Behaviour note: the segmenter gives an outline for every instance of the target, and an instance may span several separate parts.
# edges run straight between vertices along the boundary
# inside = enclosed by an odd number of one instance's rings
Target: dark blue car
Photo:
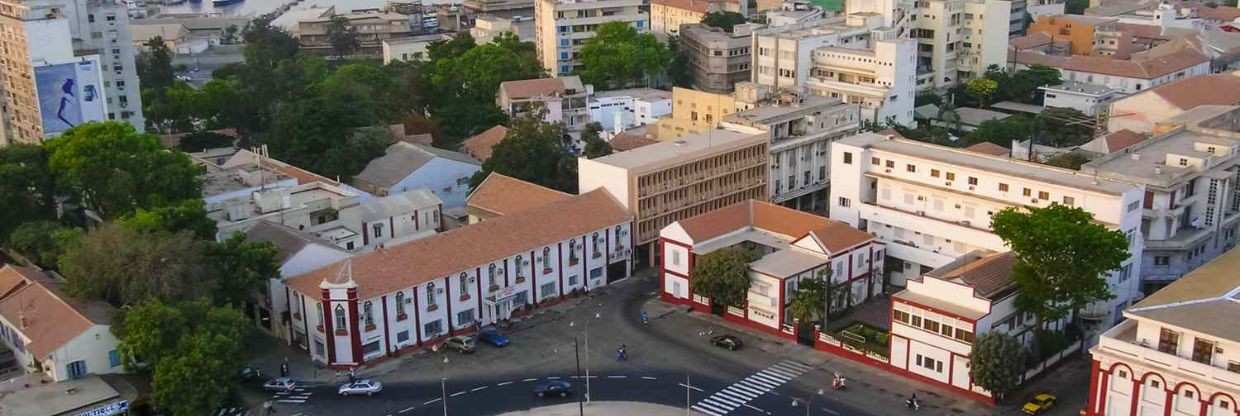
[[[483,342],[498,347],[503,347],[509,344],[509,338],[501,334],[494,328],[484,328],[477,336],[478,341]]]
[[[534,391],[535,395],[539,397],[566,397],[572,394],[572,387],[569,382],[558,380],[549,380],[536,384]]]

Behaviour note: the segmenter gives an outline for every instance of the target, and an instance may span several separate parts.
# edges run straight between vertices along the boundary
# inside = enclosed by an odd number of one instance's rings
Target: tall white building
[[[916,86],[916,54],[917,42],[910,39],[876,40],[867,48],[824,47],[814,50],[812,58],[812,68],[806,87],[814,94],[837,98],[861,106],[862,119],[873,122],[893,122],[903,125],[912,125],[914,121],[914,102]]]
[[[871,133],[864,133],[836,141],[831,148],[831,217],[872,233],[888,244],[888,273],[891,285],[904,286],[906,281],[943,266],[974,250],[1009,251],[1002,240],[990,231],[990,216],[1005,208],[1022,206],[1045,207],[1055,203],[1081,208],[1092,214],[1096,221],[1128,235],[1130,257],[1107,278],[1114,299],[1089,306],[1081,315],[1088,320],[1108,326],[1138,293],[1143,245],[1141,231],[1143,187],[1076,171]]]
[[[649,29],[649,13],[643,10],[644,0],[537,0],[535,4],[535,42],[539,59],[544,69],[554,76],[571,74],[580,63],[577,55],[587,39],[592,38],[599,25],[610,22],[621,22],[632,25],[639,33],[647,33]]]
[[[755,30],[752,39],[752,74],[751,79],[754,83],[779,89],[789,88],[794,89],[799,88],[809,80],[815,50],[821,47],[830,46],[849,48],[866,48],[872,32],[883,24],[878,16],[868,16],[864,18],[833,18]]]

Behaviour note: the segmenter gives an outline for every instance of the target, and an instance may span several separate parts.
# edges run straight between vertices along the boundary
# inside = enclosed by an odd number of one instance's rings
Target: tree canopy
[[[1044,207],[1007,208],[993,215],[991,226],[994,233],[1000,237],[1016,256],[1013,278],[1019,289],[1016,305],[1020,310],[1033,313],[1043,322],[1061,319],[1093,302],[1112,298],[1104,273],[1119,269],[1122,261],[1128,258],[1129,241],[1123,233],[1109,229],[1093,221],[1092,215],[1080,208],[1057,204]]]
[[[577,185],[576,158],[568,151],[564,139],[567,133],[561,124],[543,122],[541,113],[535,113],[514,120],[505,138],[494,146],[491,158],[483,163],[480,171],[471,178],[471,187],[477,187],[492,171],[569,193],[576,193]]]
[[[722,29],[730,33],[735,25],[746,23],[746,17],[740,13],[728,11],[716,11],[705,14],[701,22],[702,24]]]
[[[32,221],[53,219],[55,213],[54,200],[56,193],[53,176],[48,165],[48,154],[42,146],[26,144],[12,144],[0,148],[0,196],[0,236],[0,241],[5,241],[12,232],[21,224]]]
[[[595,36],[586,41],[580,52],[580,61],[583,66],[579,73],[585,83],[591,84],[600,89],[610,89],[644,85],[649,85],[653,78],[662,75],[672,60],[672,52],[650,33],[639,33],[635,28],[624,22],[610,22],[600,25],[595,32]]]
[[[328,41],[332,48],[333,55],[337,57],[345,57],[350,55],[357,51],[361,46],[356,28],[352,26],[347,18],[341,15],[333,16],[326,27],[326,34]]]
[[[1025,347],[1016,339],[1006,333],[995,331],[991,331],[975,338],[970,356],[969,374],[974,384],[987,390],[995,397],[1000,399],[1015,390],[1019,385],[1025,372]]]
[[[585,129],[582,133],[582,142],[584,143],[583,156],[590,159],[610,155],[613,151],[609,143],[601,138],[600,135],[602,128],[601,124],[597,122],[593,122],[586,125]]]
[[[189,232],[171,233],[163,231],[142,232],[117,224],[105,224],[89,232],[66,250],[59,260],[60,270],[67,280],[67,289],[73,295],[85,298],[103,300],[115,306],[131,305],[150,300],[166,300],[193,299],[208,295],[212,288],[210,275],[203,259],[205,243],[196,239]]]
[[[999,87],[998,83],[994,80],[986,78],[980,78],[971,80],[966,83],[966,92],[980,102],[980,107],[986,107],[990,98],[998,91]]]
[[[692,272],[693,278],[690,282],[692,292],[711,298],[712,304],[735,306],[743,305],[745,301],[745,294],[749,290],[751,283],[748,273],[748,264],[755,259],[754,253],[743,248],[734,246],[714,251],[696,258]]]
[[[438,144],[440,147],[455,148],[459,140],[506,121],[506,115],[495,105],[495,99],[500,83],[506,81],[539,78],[544,74],[541,66],[527,44],[510,40],[474,46],[473,41],[467,34],[462,34],[451,40],[434,44],[427,50],[432,59],[427,64],[426,79],[430,94],[428,98],[429,110],[450,141]]]
[[[802,323],[813,322],[820,322],[826,313],[828,288],[825,281],[817,277],[801,279],[797,282],[797,288],[792,297],[789,311],[794,319]],[[829,270],[825,276],[830,276]]]

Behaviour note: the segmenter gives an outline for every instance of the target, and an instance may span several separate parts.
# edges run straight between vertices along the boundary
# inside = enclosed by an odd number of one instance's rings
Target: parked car
[[[743,345],[743,342],[737,337],[733,335],[720,335],[711,338],[711,344],[715,346],[733,351],[740,349]]]
[[[367,379],[363,379],[341,385],[338,390],[338,394],[342,396],[355,395],[364,395],[371,396],[382,391],[383,387],[382,383],[378,381]]]
[[[549,380],[536,384],[533,392],[539,397],[566,397],[572,394],[572,386],[568,381],[554,380]]]
[[[1022,409],[1023,413],[1030,415],[1040,415],[1050,410],[1056,403],[1057,397],[1048,393],[1042,393],[1037,395],[1023,406]]]
[[[281,377],[279,378],[275,378],[268,381],[263,385],[264,390],[271,391],[293,391],[296,387],[296,382],[287,377]]]
[[[262,373],[261,369],[255,367],[247,366],[239,370],[238,375],[239,379],[243,382],[247,382],[258,379],[262,378]]]
[[[482,329],[477,337],[479,341],[487,343],[496,347],[503,347],[509,344],[510,342],[508,337],[499,333],[498,330],[492,327]]]
[[[475,350],[475,341],[473,337],[467,336],[455,336],[446,340],[443,345],[447,348],[453,350],[463,353],[473,353]]]

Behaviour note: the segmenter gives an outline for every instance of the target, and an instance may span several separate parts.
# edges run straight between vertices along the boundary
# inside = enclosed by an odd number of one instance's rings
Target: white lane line
[[[611,376],[607,376],[608,379],[626,379],[627,377],[628,376],[620,375],[613,375]]]
[[[763,391],[771,390],[777,387],[783,383],[776,383],[769,381],[764,380],[757,378],[751,377],[741,381],[753,385],[761,387]]]
[[[786,360],[775,365],[782,365],[790,367],[804,371],[809,371],[813,369],[813,367],[796,361]]]
[[[415,409],[414,407],[411,407],[398,411],[399,414],[401,414],[409,412]]]
[[[747,386],[738,383],[730,387],[735,388],[740,391],[748,393],[756,397],[765,393],[760,390]]]
[[[646,380],[657,380],[657,378],[656,377],[646,376],[642,376],[641,379]]]
[[[437,402],[441,400],[441,398],[435,398],[435,399],[424,402],[423,406],[424,405],[429,405]]]
[[[740,406],[740,405],[744,404],[744,401],[734,397],[727,397],[717,394],[702,401],[705,403],[718,403],[724,405],[726,405],[729,409],[733,409]]]
[[[305,400],[288,400],[280,399],[282,400],[277,400],[278,403],[284,403],[299,404],[304,403],[307,401]]]
[[[683,387],[696,391],[701,392],[704,391],[700,388],[682,383],[678,383],[679,387]]]
[[[789,378],[782,376],[770,373],[762,372],[752,374],[750,378],[755,378],[774,383],[778,383],[781,384],[787,382]]]
[[[730,387],[720,392],[722,394],[727,394],[735,396],[741,397],[747,400],[751,400],[755,397],[759,396],[759,394],[755,394],[751,392],[739,389],[733,388],[736,386],[730,386]]]
[[[827,408],[823,408],[822,410],[830,414],[835,415],[840,415],[840,413],[831,409]]]
[[[721,416],[725,415],[723,413],[719,413],[715,411],[707,409],[698,405],[696,405],[692,406],[693,409],[706,414],[714,416]]]
[[[530,382],[535,381],[538,379],[536,378],[528,378],[521,380],[524,382]]]
[[[765,411],[764,410],[746,403],[744,406],[759,412],[761,412],[765,413]]]
[[[547,379],[552,380],[558,380],[562,377],[555,376],[551,376],[553,377],[547,377]]]
[[[471,392],[475,392],[483,390],[489,387],[490,386],[483,386],[477,387],[470,390]]]
[[[794,378],[800,375],[801,372],[795,371],[774,367],[770,367],[762,371],[767,373],[774,374],[790,378]]]
[[[512,381],[507,381],[499,383],[498,382],[497,386],[504,386],[515,383]]]
[[[704,408],[710,409],[717,413],[721,414],[725,414],[729,413],[732,409],[730,408],[726,409],[722,409],[704,401],[692,406],[692,407],[696,408],[700,406]]]
[[[466,391],[461,391],[450,395],[449,397],[457,397],[461,395],[466,394]]]

